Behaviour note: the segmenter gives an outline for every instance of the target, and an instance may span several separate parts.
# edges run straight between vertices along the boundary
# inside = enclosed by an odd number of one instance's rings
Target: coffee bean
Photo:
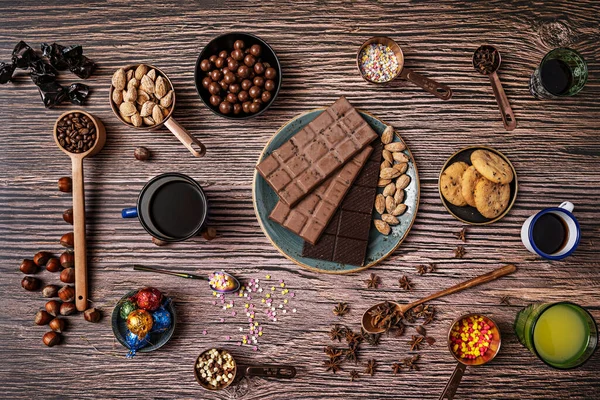
[[[59,144],[68,151],[74,153],[81,153],[86,152],[93,147],[97,137],[95,128],[92,120],[84,114],[78,113],[71,113],[62,118],[57,125],[57,137],[59,140]]]

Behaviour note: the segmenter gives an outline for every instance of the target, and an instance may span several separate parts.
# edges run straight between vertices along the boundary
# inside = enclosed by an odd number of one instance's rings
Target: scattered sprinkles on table
[[[360,60],[359,65],[361,73],[367,80],[378,83],[388,82],[395,78],[398,73],[399,67],[398,61],[394,53],[390,47],[382,44],[370,44],[361,51],[359,58]]]
[[[456,356],[462,359],[475,359],[485,354],[489,348],[490,344],[494,337],[492,330],[494,325],[490,320],[488,324],[481,316],[476,315],[464,318],[453,327],[451,333],[452,350]]]

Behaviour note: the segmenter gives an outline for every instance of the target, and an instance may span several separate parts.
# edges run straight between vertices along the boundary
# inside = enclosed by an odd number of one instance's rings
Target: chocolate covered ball
[[[234,104],[238,102],[238,98],[236,94],[230,92],[230,93],[227,94],[226,99],[229,103]]]
[[[248,66],[249,67],[253,67],[256,61],[256,59],[253,55],[249,54],[244,57],[244,64]]]
[[[208,89],[208,86],[213,82],[211,78],[207,76],[202,79],[202,86],[207,89]]]
[[[222,68],[225,64],[225,59],[221,57],[219,57],[215,60],[215,64],[214,62],[216,68]]]
[[[261,108],[261,104],[256,102],[252,102],[249,107],[249,109],[251,113],[255,113],[259,112]]]
[[[220,96],[216,95],[212,95],[210,98],[210,103],[214,106],[218,106],[220,104],[222,100]]]
[[[245,113],[250,113],[250,107],[252,103],[253,102],[247,101],[242,104],[242,108]]]
[[[227,51],[223,50],[220,53],[219,51],[218,57],[221,58],[225,59],[229,56],[228,55]]]
[[[241,88],[239,84],[235,83],[229,85],[229,90],[231,93],[238,94],[240,92]]]
[[[276,77],[277,73],[275,69],[275,68],[270,67],[266,69],[264,75],[266,79],[273,79]]]
[[[228,114],[232,112],[232,104],[227,101],[223,101],[219,106],[219,111],[222,113],[227,115]]]
[[[244,58],[244,52],[238,49],[234,49],[231,53],[231,57],[235,60],[240,61]]]
[[[256,44],[254,45],[252,45],[249,50],[250,54],[256,57],[259,57],[261,54],[262,53],[262,49],[260,45]]]
[[[252,81],[248,79],[246,79],[241,82],[241,86],[242,90],[249,90],[252,85]]]
[[[209,72],[212,67],[212,63],[207,59],[205,59],[201,61],[200,67],[202,71]]]
[[[264,88],[265,90],[269,91],[273,91],[275,88],[275,84],[273,80],[268,79],[265,81]]]
[[[238,100],[243,103],[249,100],[249,95],[247,91],[240,91],[237,96],[238,96]]]
[[[252,86],[249,90],[248,92],[251,98],[258,98],[261,94],[261,89],[257,86]]]
[[[265,69],[264,64],[260,62],[258,62],[254,65],[253,69],[256,74],[261,75],[264,73]]]
[[[210,75],[212,80],[214,81],[218,81],[222,79],[222,72],[219,70],[216,69],[212,71]]]
[[[236,115],[240,114],[243,110],[243,108],[241,104],[237,103],[233,105],[233,114]]]
[[[214,64],[214,63],[218,57],[215,55],[213,55],[209,57],[209,61]]]
[[[261,87],[264,85],[265,81],[265,79],[261,76],[256,76],[253,80],[254,87],[255,86]]]
[[[228,84],[235,83],[236,79],[235,75],[233,73],[229,72],[228,73],[224,75],[224,81]]]
[[[221,89],[220,85],[216,82],[211,82],[208,87],[208,91],[213,95],[216,95],[220,93]]]
[[[229,72],[230,72],[229,68],[227,67],[225,67],[221,69],[221,71],[223,75],[223,76],[227,74]]]
[[[245,43],[241,40],[236,40],[234,43],[234,49],[240,49],[240,50],[244,49],[245,45]]]
[[[239,62],[234,59],[230,59],[232,60],[228,61],[228,69],[233,72],[237,71],[237,70],[239,66]]]
[[[250,72],[249,68],[245,65],[240,65],[237,71],[238,76],[242,78],[246,78],[248,77]]]
[[[267,91],[263,91],[261,95],[261,98],[264,103],[268,103],[270,101],[272,97],[271,92]]]
[[[229,84],[223,79],[224,80],[219,81],[219,84],[222,89],[226,91],[228,90],[228,88]]]

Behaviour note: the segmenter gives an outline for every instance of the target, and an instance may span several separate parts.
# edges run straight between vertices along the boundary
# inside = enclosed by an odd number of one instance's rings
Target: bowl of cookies
[[[516,172],[512,164],[505,155],[495,149],[485,146],[471,146],[458,151],[449,158],[441,170],[438,183],[438,188],[442,202],[451,215],[463,222],[476,225],[484,225],[493,223],[504,217],[512,207],[516,199],[518,188]]]

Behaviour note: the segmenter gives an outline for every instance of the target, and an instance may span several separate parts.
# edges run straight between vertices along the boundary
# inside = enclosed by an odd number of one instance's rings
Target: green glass
[[[575,95],[582,90],[587,80],[588,74],[588,70],[587,65],[584,59],[577,51],[567,48],[557,48],[546,54],[539,65],[532,74],[529,85],[530,91],[534,97],[542,99],[550,99]]]
[[[569,369],[578,367],[584,364],[594,352],[597,346],[598,340],[598,329],[595,320],[586,309],[576,304],[569,302],[559,302],[557,303],[535,303],[521,310],[517,315],[514,324],[514,330],[520,342],[541,360],[550,366],[559,369]],[[586,343],[573,357],[563,360],[553,360],[548,356],[544,356],[543,352],[541,348],[536,348],[536,340],[535,335],[536,329],[536,325],[544,313],[556,306],[561,306],[562,309],[567,308],[570,315],[576,315],[583,324],[583,339]],[[560,328],[565,328],[564,321],[559,321],[560,323],[556,325]],[[566,326],[567,330],[572,327]],[[557,321],[555,315],[554,322]],[[556,307],[553,311],[557,311]]]

